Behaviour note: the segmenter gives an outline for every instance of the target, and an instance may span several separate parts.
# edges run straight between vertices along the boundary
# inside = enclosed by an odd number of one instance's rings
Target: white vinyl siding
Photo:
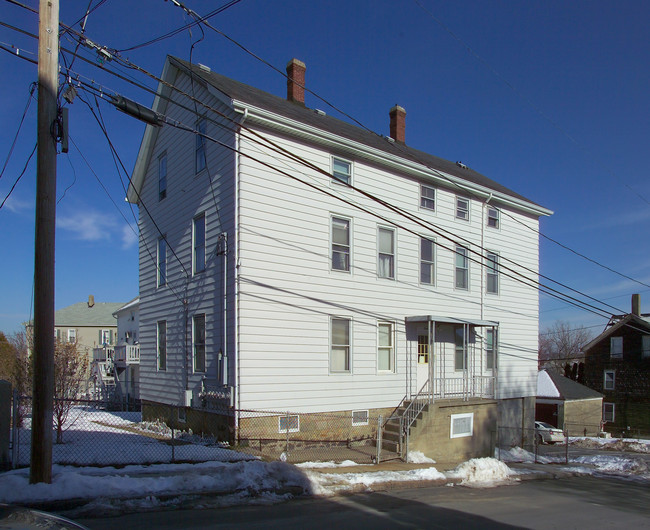
[[[206,119],[201,119],[196,123],[196,127],[198,134],[195,135],[195,172],[197,174],[206,168],[206,138],[203,136],[206,135]]]
[[[158,158],[158,174],[159,202],[166,198],[167,194],[167,156],[165,152]]]
[[[378,230],[378,238],[377,240],[378,252],[377,274],[379,278],[395,279],[395,231],[392,229],[380,227]]]

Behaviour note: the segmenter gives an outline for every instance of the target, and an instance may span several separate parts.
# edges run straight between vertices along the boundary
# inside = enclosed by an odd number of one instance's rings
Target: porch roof
[[[427,315],[422,315],[420,316],[411,316],[405,318],[406,323],[435,322],[453,324],[466,324],[479,327],[498,327],[499,323],[496,321],[473,319],[463,319],[455,317]]]

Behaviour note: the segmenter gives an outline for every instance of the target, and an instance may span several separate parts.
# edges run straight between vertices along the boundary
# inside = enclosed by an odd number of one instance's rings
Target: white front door
[[[414,390],[417,394],[429,378],[430,370],[430,362],[433,361],[430,350],[428,324],[419,324],[417,331],[417,354],[416,377],[417,384]]]

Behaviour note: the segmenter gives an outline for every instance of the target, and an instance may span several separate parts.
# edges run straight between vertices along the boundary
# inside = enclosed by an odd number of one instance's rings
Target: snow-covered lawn
[[[230,450],[221,444],[209,439],[202,439],[189,433],[175,432],[173,443],[171,430],[163,423],[142,423],[140,412],[112,412],[95,409],[91,407],[76,406],[71,411],[63,433],[63,443],[53,445],[53,463],[90,466],[140,464],[179,461],[192,462],[249,460],[255,458],[249,455]],[[19,449],[19,465],[28,465],[30,456],[31,434],[30,429],[21,429]]]

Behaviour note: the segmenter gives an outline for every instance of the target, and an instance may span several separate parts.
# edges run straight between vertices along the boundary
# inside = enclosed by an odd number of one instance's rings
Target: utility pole
[[[37,179],[35,235],[34,309],[32,433],[30,483],[52,483],[52,447],[54,383],[54,307],[55,273],[54,269],[55,247],[57,122],[58,59],[59,49],[59,0],[39,0],[39,45],[38,68]]]

